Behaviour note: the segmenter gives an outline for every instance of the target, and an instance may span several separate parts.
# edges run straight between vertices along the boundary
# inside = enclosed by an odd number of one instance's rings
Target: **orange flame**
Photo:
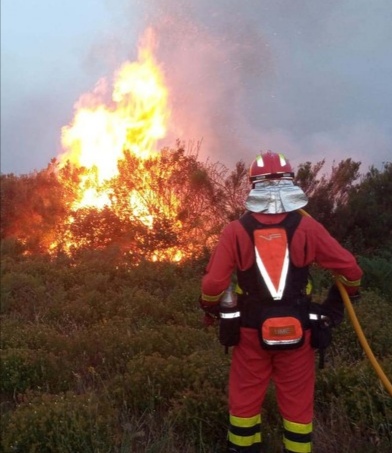
[[[166,207],[154,192],[155,176],[150,172],[151,166],[156,160],[159,173],[159,159],[162,154],[157,151],[157,141],[165,137],[170,114],[168,103],[168,95],[163,72],[155,60],[153,52],[155,43],[152,31],[148,29],[139,48],[137,61],[124,63],[115,74],[111,86],[106,79],[99,80],[92,92],[82,95],[75,105],[75,114],[72,123],[62,128],[61,140],[64,152],[59,158],[59,168],[65,167],[69,163],[77,170],[78,179],[77,188],[66,175],[63,183],[71,186],[74,201],[70,204],[71,210],[76,211],[83,208],[110,209],[122,218],[137,219],[149,230],[153,231],[155,222],[161,214],[172,221],[172,226],[179,228],[179,222],[176,218],[177,214],[178,202],[174,194],[169,194],[170,201]],[[125,152],[132,154],[139,162],[138,166],[142,176],[136,189],[130,189],[121,200],[116,200],[114,187],[121,185],[119,170],[125,157]],[[165,250],[150,250],[148,255],[153,261],[164,260],[180,261],[183,254],[178,248],[168,246]],[[83,240],[76,240],[72,233],[72,229],[75,219],[70,212],[62,244],[68,250],[83,243]],[[119,204],[123,211],[119,213]],[[53,249],[58,245],[54,242]]]
[[[166,87],[163,73],[156,62],[153,53],[155,42],[150,28],[145,34],[138,52],[138,62],[125,62],[115,74],[110,94],[108,80],[102,79],[97,83],[93,92],[83,95],[75,105],[76,112],[71,124],[62,128],[61,140],[64,153],[59,157],[60,167],[68,161],[76,167],[84,167],[87,171],[81,179],[79,185],[79,196],[71,208],[92,207],[101,208],[110,204],[110,190],[104,188],[104,183],[118,174],[117,162],[124,157],[124,150],[129,151],[141,159],[153,157],[157,153],[156,147],[157,141],[165,137],[167,124],[170,114],[168,106],[168,91]],[[136,197],[131,195],[133,204]]]

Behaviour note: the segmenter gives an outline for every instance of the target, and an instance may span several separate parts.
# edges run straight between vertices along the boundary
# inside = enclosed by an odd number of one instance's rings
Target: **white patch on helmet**
[[[287,163],[285,156],[283,154],[279,153],[280,164],[282,167],[286,165]]]
[[[258,167],[264,167],[264,161],[261,155],[259,155],[258,157],[257,155],[256,162]]]

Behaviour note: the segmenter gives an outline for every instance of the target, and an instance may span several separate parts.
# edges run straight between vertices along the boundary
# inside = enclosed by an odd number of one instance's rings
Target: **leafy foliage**
[[[145,451],[205,453],[224,451],[227,419],[227,383],[230,359],[218,342],[216,328],[203,328],[197,302],[205,260],[176,264],[145,261],[134,265],[124,256],[111,249],[88,251],[73,257],[66,256],[52,257],[19,255],[12,247],[3,257],[1,288],[6,301],[3,307],[1,345],[2,451],[45,452],[82,451],[100,452]],[[369,367],[350,324],[346,320],[335,333],[333,346],[328,352],[326,369],[318,371],[316,414],[323,431],[316,427],[316,443],[320,452],[327,451],[339,439],[341,451],[372,451],[376,438],[381,452],[390,441],[392,409],[389,398],[380,386],[374,373]],[[381,293],[365,292],[356,309],[372,347],[386,373],[390,376],[392,341],[389,326],[392,319],[391,306]],[[280,418],[273,394],[269,392],[264,409],[264,435],[272,453],[280,443]],[[325,275],[318,275],[319,297],[323,297]],[[330,434],[324,444],[325,430]]]
[[[141,160],[129,152],[124,152],[124,158],[118,161],[118,175],[110,180],[99,183],[93,169],[75,168],[68,164],[60,169],[54,160],[45,171],[19,177],[12,175],[1,175],[2,219],[2,238],[17,240],[26,253],[60,253],[77,254],[85,250],[117,247],[124,253],[128,253],[133,260],[150,259],[172,259],[181,252],[181,257],[197,257],[202,255],[205,247],[212,246],[225,223],[237,217],[243,210],[243,201],[248,187],[245,164],[240,161],[232,172],[219,163],[199,162],[196,151],[187,152],[179,142],[176,149],[163,149],[159,155]],[[86,191],[91,190],[92,180],[97,194],[109,198],[109,205],[99,208],[88,206],[76,207],[82,196],[81,188]]]
[[[363,286],[371,289],[390,298],[392,295],[392,254],[389,256],[385,253],[380,256],[376,255],[372,257],[360,257],[359,260],[361,267],[364,271]]]
[[[322,223],[334,236],[338,236],[342,234],[340,227],[340,220],[337,213],[342,206],[345,206],[348,201],[348,195],[350,190],[359,176],[359,172],[360,162],[354,162],[350,159],[346,159],[337,165],[333,165],[329,175],[324,174],[320,176],[319,175],[325,164],[325,160],[319,162],[315,164],[308,162],[300,165],[296,177],[296,181],[303,189],[309,198],[309,202],[306,208],[309,213]]]
[[[46,169],[29,175],[17,176],[10,174],[1,176],[1,239],[12,237],[22,242],[26,248],[35,253],[44,253],[49,249],[58,231],[58,226],[64,223],[67,214],[66,205],[63,201],[64,197],[64,188],[57,178],[52,164]]]
[[[176,149],[165,149],[157,156],[142,161],[127,151],[118,163],[119,176],[95,186],[96,191],[110,197],[110,205],[102,208],[83,207],[75,208],[75,204],[80,198],[80,188],[91,189],[86,170],[68,165],[60,169],[54,160],[45,170],[28,175],[1,175],[2,222],[1,237],[17,243],[27,253],[79,253],[84,250],[115,247],[128,254],[132,260],[151,259],[172,259],[181,252],[182,257],[197,257],[213,246],[224,224],[240,216],[244,209],[243,204],[249,189],[245,163],[239,160],[232,171],[219,163],[199,162],[198,148],[187,152],[180,142]],[[392,208],[390,198],[392,175],[392,163],[385,163],[381,170],[371,167],[365,176],[359,173],[360,163],[349,158],[331,166],[330,172],[322,173],[326,161],[302,163],[298,168],[296,180],[310,198],[306,210],[318,220],[340,241],[358,254],[371,253],[392,247]],[[91,169],[89,178],[95,179]]]
[[[113,421],[115,420],[115,414],[110,406],[98,399],[96,395],[90,394],[79,395],[71,392],[56,395],[44,394],[38,395],[26,394],[22,401],[8,419],[7,430],[3,432],[2,441],[3,451],[41,453],[91,452],[108,452],[115,451],[112,446],[114,441]]]
[[[351,238],[353,244],[358,243],[362,248],[362,252],[372,253],[376,252],[379,253],[388,250],[391,255],[392,251],[392,201],[390,196],[392,189],[392,162],[385,163],[382,170],[371,167],[359,184],[350,191],[349,201],[346,207],[338,214],[346,219],[346,235]]]

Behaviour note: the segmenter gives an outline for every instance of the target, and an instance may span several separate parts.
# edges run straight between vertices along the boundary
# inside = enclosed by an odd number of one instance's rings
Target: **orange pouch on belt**
[[[294,349],[300,347],[304,341],[304,330],[301,318],[300,313],[297,313],[295,307],[285,307],[285,310],[275,309],[266,310],[262,319],[259,330],[259,337],[262,348],[266,349],[277,350]],[[281,311],[285,311],[288,313],[278,313]]]

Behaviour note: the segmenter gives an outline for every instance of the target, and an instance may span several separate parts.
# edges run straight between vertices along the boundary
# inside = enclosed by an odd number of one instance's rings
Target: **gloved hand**
[[[215,324],[219,319],[219,315],[220,309],[219,304],[212,305],[205,302],[200,297],[199,299],[199,303],[200,307],[204,312],[203,322],[207,327]]]
[[[338,288],[334,283],[329,289],[327,297],[321,305],[323,314],[329,317],[332,322],[332,326],[337,326],[343,321],[344,313],[344,303],[342,297]],[[352,303],[356,303],[360,298],[360,294],[358,290],[354,294],[348,295]]]
[[[327,295],[326,299],[322,302],[321,306],[322,314],[329,317],[331,321],[331,325],[334,327],[339,325],[343,321],[344,315],[344,304],[339,290],[334,283],[330,288]]]
[[[358,303],[361,297],[361,295],[358,289],[354,294],[348,294],[351,302],[354,304]]]
[[[208,327],[215,325],[215,324],[218,320],[219,319],[209,313],[205,313],[202,321],[205,326]]]

